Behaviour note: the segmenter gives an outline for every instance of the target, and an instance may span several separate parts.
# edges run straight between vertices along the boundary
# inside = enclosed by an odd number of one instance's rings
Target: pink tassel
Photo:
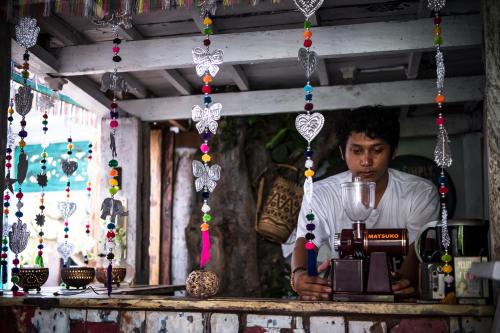
[[[202,247],[200,263],[200,268],[204,268],[206,264],[210,261],[210,241],[209,232],[208,230],[206,231],[202,231]]]

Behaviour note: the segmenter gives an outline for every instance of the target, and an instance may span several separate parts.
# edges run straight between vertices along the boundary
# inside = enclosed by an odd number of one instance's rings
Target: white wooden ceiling
[[[431,104],[433,99],[435,70],[431,13],[426,9],[426,0],[326,0],[313,19],[313,49],[321,58],[319,70],[312,79],[313,85],[322,87],[315,95],[315,105],[322,110],[334,110],[374,104],[398,106]],[[277,113],[299,111],[302,103],[300,89],[306,81],[295,57],[301,44],[303,17],[295,8],[291,0],[282,0],[278,5],[263,0],[256,6],[241,5],[224,8],[221,3],[214,19],[216,33],[212,40],[211,48],[222,48],[225,53],[225,62],[214,81],[215,99],[224,101],[223,113],[228,115]],[[190,52],[193,47],[202,45],[199,15],[195,9],[180,9],[154,12],[133,17],[134,28],[120,31],[121,37],[125,39],[121,46],[123,60],[120,64],[120,72],[125,73],[128,81],[144,93],[135,96],[130,94],[120,104],[123,110],[146,121],[189,118],[191,105],[201,103],[201,81],[196,75]],[[66,17],[52,16],[38,20],[42,30],[39,42],[40,46],[33,49],[33,68],[42,73],[67,77],[71,83],[62,90],[96,113],[106,116],[109,98],[99,91],[100,79],[103,72],[112,70],[111,51],[112,32],[110,28],[97,27],[89,17]],[[449,102],[461,104],[482,100],[484,87],[482,49],[482,26],[479,1],[461,0],[448,0],[443,13],[443,45],[447,74],[446,94]],[[22,59],[22,50],[13,43],[13,59]]]

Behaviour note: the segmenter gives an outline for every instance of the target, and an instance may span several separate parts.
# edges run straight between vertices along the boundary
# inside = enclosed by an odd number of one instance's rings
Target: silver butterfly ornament
[[[196,127],[200,134],[204,132],[205,128],[209,128],[207,129],[215,135],[219,124],[216,122],[220,119],[221,115],[222,103],[215,103],[208,107],[203,108],[197,105],[192,107],[192,120],[197,122]]]
[[[19,21],[15,28],[16,39],[19,44],[27,49],[32,47],[36,44],[38,36],[40,29],[37,25],[37,19],[28,17],[22,17]]]
[[[196,72],[199,77],[201,77],[207,72],[213,77],[215,77],[219,70],[219,65],[223,63],[223,50],[219,49],[212,52],[205,48],[197,47],[192,50],[193,61],[196,65]]]
[[[217,182],[220,178],[221,168],[218,164],[214,164],[211,166],[205,165],[199,161],[193,159],[192,165],[193,171],[193,175],[196,177],[195,184],[196,191],[198,192],[205,188],[210,192],[213,192],[217,184]]]
[[[310,143],[317,135],[321,130],[324,124],[324,116],[319,113],[314,113],[312,114],[301,114],[296,117],[295,125],[298,132]]]

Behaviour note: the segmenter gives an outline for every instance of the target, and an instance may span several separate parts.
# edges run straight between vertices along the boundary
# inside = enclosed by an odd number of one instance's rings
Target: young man
[[[305,216],[311,207],[315,215],[314,243],[318,249],[323,244],[329,244],[334,257],[339,256],[332,248],[334,233],[340,233],[342,229],[351,229],[352,223],[343,210],[341,196],[341,183],[353,181],[354,177],[361,177],[363,181],[376,182],[375,208],[365,222],[368,228],[407,228],[410,245],[409,253],[397,275],[399,280],[391,286],[396,294],[413,294],[418,280],[418,264],[413,243],[417,233],[421,226],[438,218],[439,210],[439,198],[435,186],[425,179],[389,168],[390,161],[395,157],[399,139],[400,129],[398,116],[390,111],[385,111],[375,107],[366,107],[349,112],[345,118],[337,124],[337,137],[343,158],[349,170],[315,183],[313,200],[310,208],[307,202],[303,201],[297,228],[297,238],[292,259],[292,282],[295,289],[302,299],[307,300],[329,299],[329,295],[332,291],[329,279],[308,276],[306,268],[307,262],[304,236],[308,232],[305,227],[307,223]],[[318,270],[323,271],[329,266],[329,260],[319,266]]]

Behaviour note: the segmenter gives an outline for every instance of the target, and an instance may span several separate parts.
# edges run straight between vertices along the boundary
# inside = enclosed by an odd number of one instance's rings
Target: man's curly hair
[[[336,135],[343,153],[345,154],[346,145],[349,137],[352,132],[365,133],[370,139],[381,139],[391,146],[391,155],[397,149],[400,135],[400,129],[399,116],[397,112],[390,110],[385,110],[379,107],[369,106],[371,107],[363,107],[347,112],[336,124]]]

